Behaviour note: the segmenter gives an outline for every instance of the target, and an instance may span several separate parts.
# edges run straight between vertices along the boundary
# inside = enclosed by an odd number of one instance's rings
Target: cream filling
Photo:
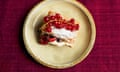
[[[74,32],[70,32],[72,31],[67,30],[64,28],[59,29],[54,27],[55,26],[50,27],[52,28],[52,31],[53,35],[59,38],[66,39],[73,39],[76,35],[76,31]]]
[[[55,26],[50,27],[52,28],[52,31],[53,35],[59,38],[66,39],[74,39],[74,38],[76,35],[76,31],[72,32],[68,30],[67,30],[64,28],[59,29],[54,27]],[[66,45],[71,47],[72,46],[71,43],[65,42],[60,42],[54,41],[52,42],[48,42],[51,44],[59,46],[59,47],[62,46]]]

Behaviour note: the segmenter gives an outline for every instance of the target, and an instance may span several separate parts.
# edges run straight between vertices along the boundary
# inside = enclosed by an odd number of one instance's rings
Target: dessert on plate
[[[44,20],[44,23],[39,29],[41,33],[40,34],[40,38],[39,40],[40,44],[45,44],[43,45],[49,44],[57,46],[65,46],[72,47],[74,42],[74,40],[77,35],[77,33],[79,29],[79,24],[76,23],[74,18],[68,19],[63,18],[59,13],[57,13],[49,11],[47,16],[45,16],[43,20]]]

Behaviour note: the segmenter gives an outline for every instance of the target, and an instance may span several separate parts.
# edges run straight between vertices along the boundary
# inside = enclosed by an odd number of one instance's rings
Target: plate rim
[[[28,18],[34,9],[37,8],[38,5],[43,3],[47,1],[50,1],[48,0],[45,0],[41,1],[37,4],[34,6],[33,7],[28,13],[25,19],[23,26],[23,40],[25,48],[30,56],[32,56],[32,57],[36,62],[41,64],[47,67],[57,69],[63,69],[71,67],[76,65],[77,64],[78,64],[84,60],[86,57],[87,59],[87,57],[93,48],[95,42],[96,36],[96,28],[93,16],[92,15],[90,12],[82,3],[75,0],[64,0],[66,1],[77,5],[84,13],[88,18],[88,19],[90,23],[91,28],[90,26],[91,29],[91,36],[90,41],[87,48],[83,53],[81,56],[82,57],[80,57],[76,60],[70,63],[65,65],[66,66],[56,66],[48,64],[47,63],[42,61],[34,55],[32,51],[30,49],[29,51],[29,46],[26,41],[27,41],[26,38],[25,34],[25,30],[26,26],[25,26],[28,20]]]

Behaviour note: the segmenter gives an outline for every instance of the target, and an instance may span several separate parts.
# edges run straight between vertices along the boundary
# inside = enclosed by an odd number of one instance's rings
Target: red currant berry
[[[68,24],[69,25],[67,25],[64,27],[68,30],[71,30],[72,26]]]
[[[61,17],[59,13],[56,13],[55,17],[58,19],[61,19]]]
[[[57,23],[56,28],[63,28],[63,25],[62,24],[58,24]]]
[[[54,26],[56,26],[58,22],[56,21],[54,21],[52,22]]]
[[[49,21],[49,17],[47,16],[44,17],[44,22],[48,22]]]
[[[79,24],[75,24],[75,30],[79,30]]]
[[[72,23],[70,30],[70,31],[74,31],[75,29],[74,25]]]
[[[53,24],[54,23],[50,22],[49,21],[48,26],[52,26]]]
[[[55,36],[54,38],[49,38],[48,41],[51,42],[55,41],[56,40]]]
[[[45,30],[47,32],[51,32],[52,31],[51,27],[46,27]]]
[[[48,44],[48,41],[45,41],[41,39],[40,42],[40,44],[44,44],[44,45]]]
[[[75,21],[72,17],[72,20],[71,18],[69,22],[72,24],[76,23],[75,22]]]
[[[40,36],[40,44],[48,44],[48,41],[45,39],[47,39],[46,36]]]
[[[55,16],[50,16],[51,21],[52,20],[55,20]]]

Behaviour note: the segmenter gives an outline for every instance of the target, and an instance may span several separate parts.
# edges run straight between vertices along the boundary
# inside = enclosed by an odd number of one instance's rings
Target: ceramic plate
[[[51,68],[61,69],[70,67],[75,65],[79,63],[84,59],[86,58],[86,57],[92,49],[94,44],[96,33],[95,25],[94,22],[93,18],[87,9],[81,3],[74,0],[47,0],[43,1],[38,4],[32,9],[28,15],[24,24],[23,31],[23,37],[25,46],[29,54],[39,63]],[[79,35],[76,37],[74,46],[72,47],[74,48],[65,47],[67,46],[62,47],[58,47],[49,45],[43,45],[39,44],[38,39],[39,39],[38,34],[38,29],[42,23],[43,22],[43,18],[46,14],[47,16],[48,11],[53,11],[59,13],[64,17],[69,18],[73,18],[80,24]]]

